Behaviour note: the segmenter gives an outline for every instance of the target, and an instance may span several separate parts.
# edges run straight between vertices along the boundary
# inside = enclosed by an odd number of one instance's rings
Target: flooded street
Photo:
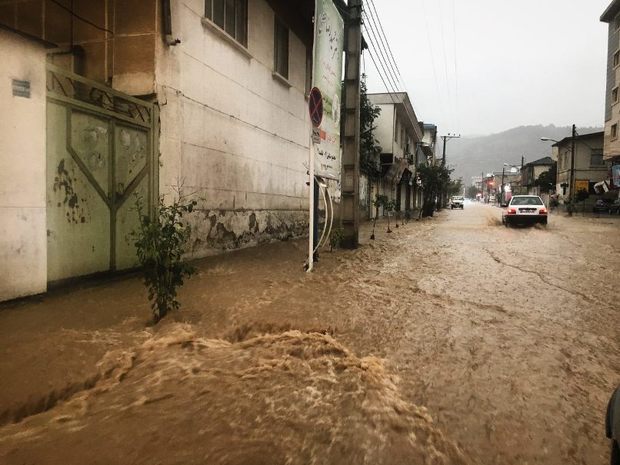
[[[146,327],[149,311],[145,293],[137,276],[54,292],[42,298],[6,305],[0,311],[0,463],[12,464],[108,464],[112,463],[203,464],[598,464],[607,461],[609,445],[604,437],[604,410],[613,389],[620,381],[620,333],[617,277],[620,273],[619,218],[551,217],[548,228],[503,228],[499,208],[468,203],[463,211],[444,211],[431,220],[410,223],[385,234],[386,224],[377,224],[377,240],[369,241],[370,225],[364,225],[360,250],[324,252],[313,275],[301,271],[306,244],[302,241],[273,244],[200,261],[198,274],[180,291],[182,308],[155,327]]]

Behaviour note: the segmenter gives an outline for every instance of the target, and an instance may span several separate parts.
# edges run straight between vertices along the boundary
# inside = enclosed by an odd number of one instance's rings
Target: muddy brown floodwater
[[[41,298],[2,306],[0,315],[0,463],[15,464],[364,464],[598,464],[607,461],[608,448],[603,431],[605,405],[614,387],[620,383],[620,326],[617,279],[620,274],[620,219],[552,216],[548,228],[507,229],[501,226],[499,208],[468,203],[464,211],[445,211],[432,220],[408,223],[386,235],[383,223],[374,242],[366,225],[361,235],[363,245],[359,250],[324,253],[314,274],[301,273],[305,244],[301,241],[268,245],[198,262],[199,272],[181,291],[182,309],[154,328],[146,327],[148,308],[142,286],[136,276],[51,293]]]

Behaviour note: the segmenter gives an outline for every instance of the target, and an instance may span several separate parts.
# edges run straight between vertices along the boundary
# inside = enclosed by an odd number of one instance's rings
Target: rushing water
[[[305,245],[301,242],[267,246],[206,260],[181,292],[183,308],[154,328],[144,328],[148,312],[138,279],[97,285],[0,312],[0,420],[0,463],[69,464],[155,463],[168,464],[457,464],[461,463],[546,464],[604,463],[608,451],[602,430],[604,407],[613,387],[620,382],[620,330],[612,285],[620,270],[620,250],[610,237],[617,237],[620,222],[614,220],[552,217],[549,228],[507,229],[500,224],[497,208],[467,205],[464,211],[445,212],[433,220],[402,225],[389,235],[380,223],[376,241],[368,241],[369,230],[362,231],[363,247],[353,252],[324,253],[313,275],[301,273]]]

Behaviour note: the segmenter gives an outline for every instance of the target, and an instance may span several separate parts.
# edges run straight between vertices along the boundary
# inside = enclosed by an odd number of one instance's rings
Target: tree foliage
[[[423,216],[432,216],[437,205],[437,198],[440,193],[446,192],[450,184],[450,174],[452,170],[440,165],[420,165],[417,170],[422,181],[423,195]]]
[[[463,191],[463,187],[462,178],[459,178],[455,180],[450,180],[448,186],[448,195],[451,196],[458,195],[462,195]]]
[[[362,76],[360,94],[361,101],[360,114],[360,171],[372,180],[378,179],[381,175],[380,156],[382,149],[374,135],[376,127],[374,124],[375,120],[379,115],[381,111],[380,107],[373,105],[368,98],[365,80],[365,76]]]
[[[557,165],[555,162],[548,170],[540,174],[536,180],[534,184],[539,187],[542,193],[547,193],[555,189],[557,174]]]
[[[466,193],[467,198],[474,199],[476,199],[478,192],[479,194],[479,188],[476,186],[472,185],[467,188]]]
[[[197,201],[185,201],[181,195],[171,204],[166,206],[162,196],[157,205],[151,212],[145,207],[143,198],[137,197],[136,206],[139,217],[139,229],[132,232],[137,251],[137,255],[143,271],[143,281],[148,291],[148,298],[150,302],[155,324],[170,311],[178,309],[177,290],[184,282],[184,278],[191,276],[196,269],[182,260],[186,244],[190,236],[191,228],[183,220],[184,214],[191,213]]]

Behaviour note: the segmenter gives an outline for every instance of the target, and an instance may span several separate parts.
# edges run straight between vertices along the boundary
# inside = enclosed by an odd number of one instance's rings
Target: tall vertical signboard
[[[315,8],[313,58],[313,88],[309,101],[310,118],[313,124],[310,154],[310,214],[308,271],[312,270],[314,250],[314,205],[315,176],[331,182],[339,187],[341,170],[340,135],[343,51],[344,41],[344,21],[332,0],[316,0]],[[319,107],[322,118],[318,117]]]

